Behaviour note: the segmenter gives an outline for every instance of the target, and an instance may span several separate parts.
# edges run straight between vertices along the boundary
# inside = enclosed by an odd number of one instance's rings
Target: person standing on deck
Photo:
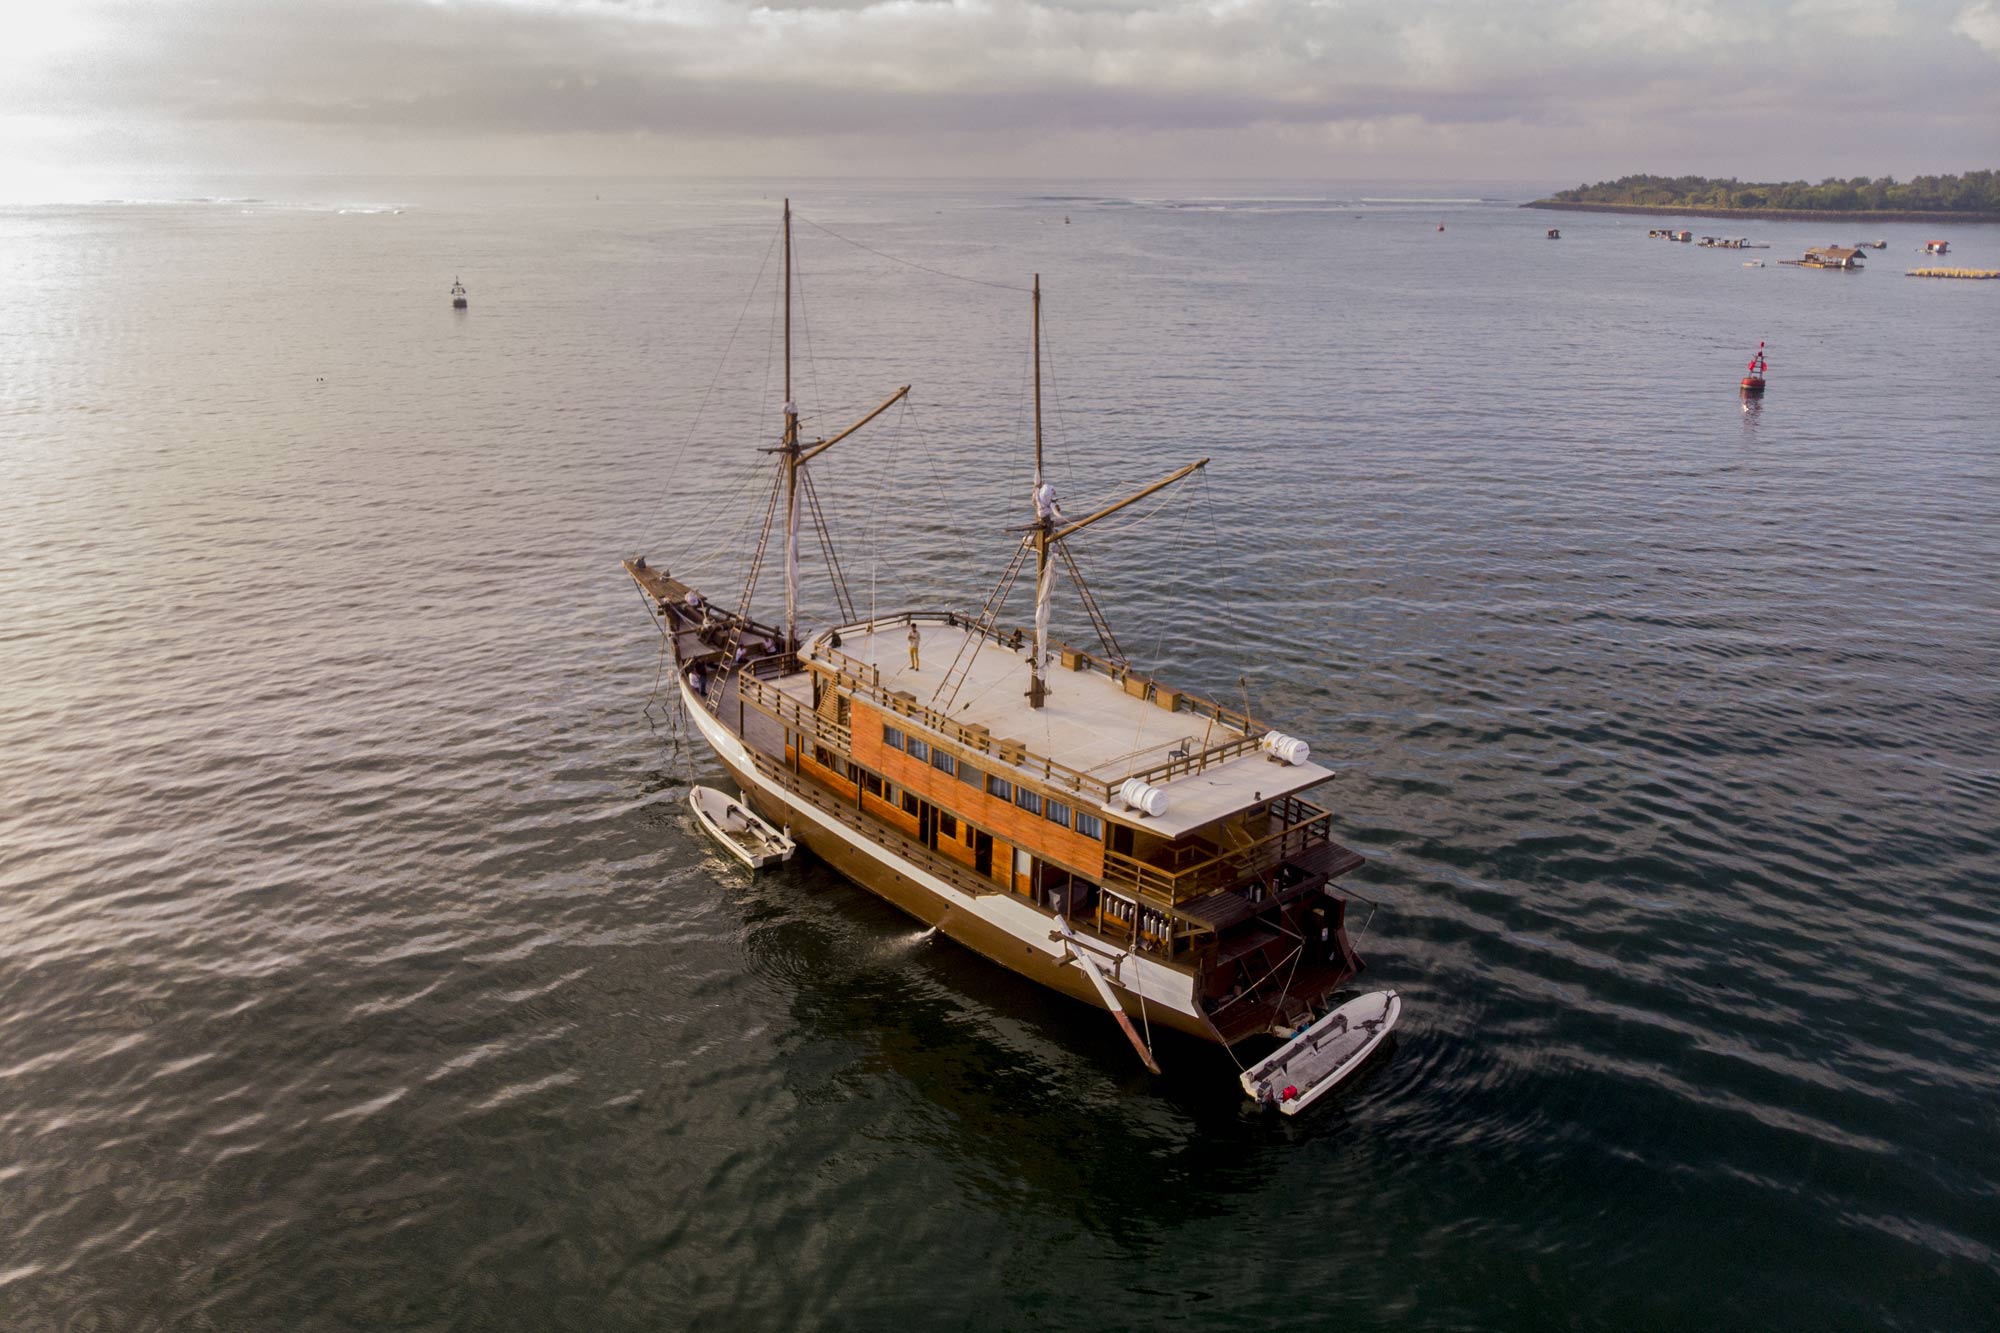
[[[914,622],[911,622],[908,632],[908,643],[911,670],[919,670],[919,655],[921,643],[921,636]]]

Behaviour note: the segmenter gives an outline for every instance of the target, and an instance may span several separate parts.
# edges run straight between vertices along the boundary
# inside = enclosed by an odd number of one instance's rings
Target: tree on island
[[[1732,178],[1719,180],[1695,176],[1668,177],[1639,174],[1559,192],[1545,202],[1606,204],[1633,207],[1694,210],[1713,209],[1762,209],[1837,212],[1933,212],[2000,213],[2000,172],[1986,170],[1955,176],[1920,176],[1901,184],[1892,177],[1842,179],[1830,177],[1815,186],[1803,180],[1773,183],[1745,183]]]

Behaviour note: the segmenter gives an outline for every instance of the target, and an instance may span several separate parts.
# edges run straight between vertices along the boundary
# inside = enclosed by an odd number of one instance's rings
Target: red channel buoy
[[[1760,341],[1758,348],[1748,364],[1748,373],[1740,382],[1741,394],[1748,396],[1761,395],[1765,392],[1767,364],[1764,348],[1764,342]]]

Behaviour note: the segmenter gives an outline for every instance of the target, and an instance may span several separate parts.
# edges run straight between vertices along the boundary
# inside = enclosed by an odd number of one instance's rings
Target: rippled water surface
[[[1906,280],[1926,228],[1895,226],[1858,275],[1777,267],[1805,245],[1859,239],[1808,223],[1730,223],[1775,247],[1742,255],[1646,240],[1647,220],[1364,199],[1481,189],[795,185],[803,282],[797,397],[823,434],[910,382],[913,401],[825,457],[817,480],[862,604],[978,607],[1026,508],[1029,275],[1047,288],[1050,470],[1069,505],[1089,505],[1205,454],[1208,472],[1079,549],[1129,652],[1308,738],[1342,773],[1320,796],[1370,863],[1350,883],[1379,905],[1360,948],[1409,1006],[1394,1048],[1352,1089],[1283,1124],[1243,1102],[1227,1054],[1167,1036],[1152,1080],[1105,1017],[997,971],[809,861],[752,881],[722,861],[682,814],[686,782],[718,774],[654,695],[660,644],[616,560],[638,551],[716,590],[737,578],[777,416],[776,185],[310,182],[195,187],[183,198],[0,210],[0,1323],[9,1328],[1318,1327],[1989,1327],[2000,1295],[2000,630],[2000,285]],[[1771,349],[1769,400],[1745,412],[1733,386],[1759,338]],[[1964,265],[2000,267],[2000,227],[1951,229]]]

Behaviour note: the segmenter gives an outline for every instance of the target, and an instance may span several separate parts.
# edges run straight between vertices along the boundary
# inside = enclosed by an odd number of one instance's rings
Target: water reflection
[[[1740,404],[1743,427],[1746,437],[1755,439],[1757,427],[1763,408],[1763,401],[1761,397],[1744,397]]]

